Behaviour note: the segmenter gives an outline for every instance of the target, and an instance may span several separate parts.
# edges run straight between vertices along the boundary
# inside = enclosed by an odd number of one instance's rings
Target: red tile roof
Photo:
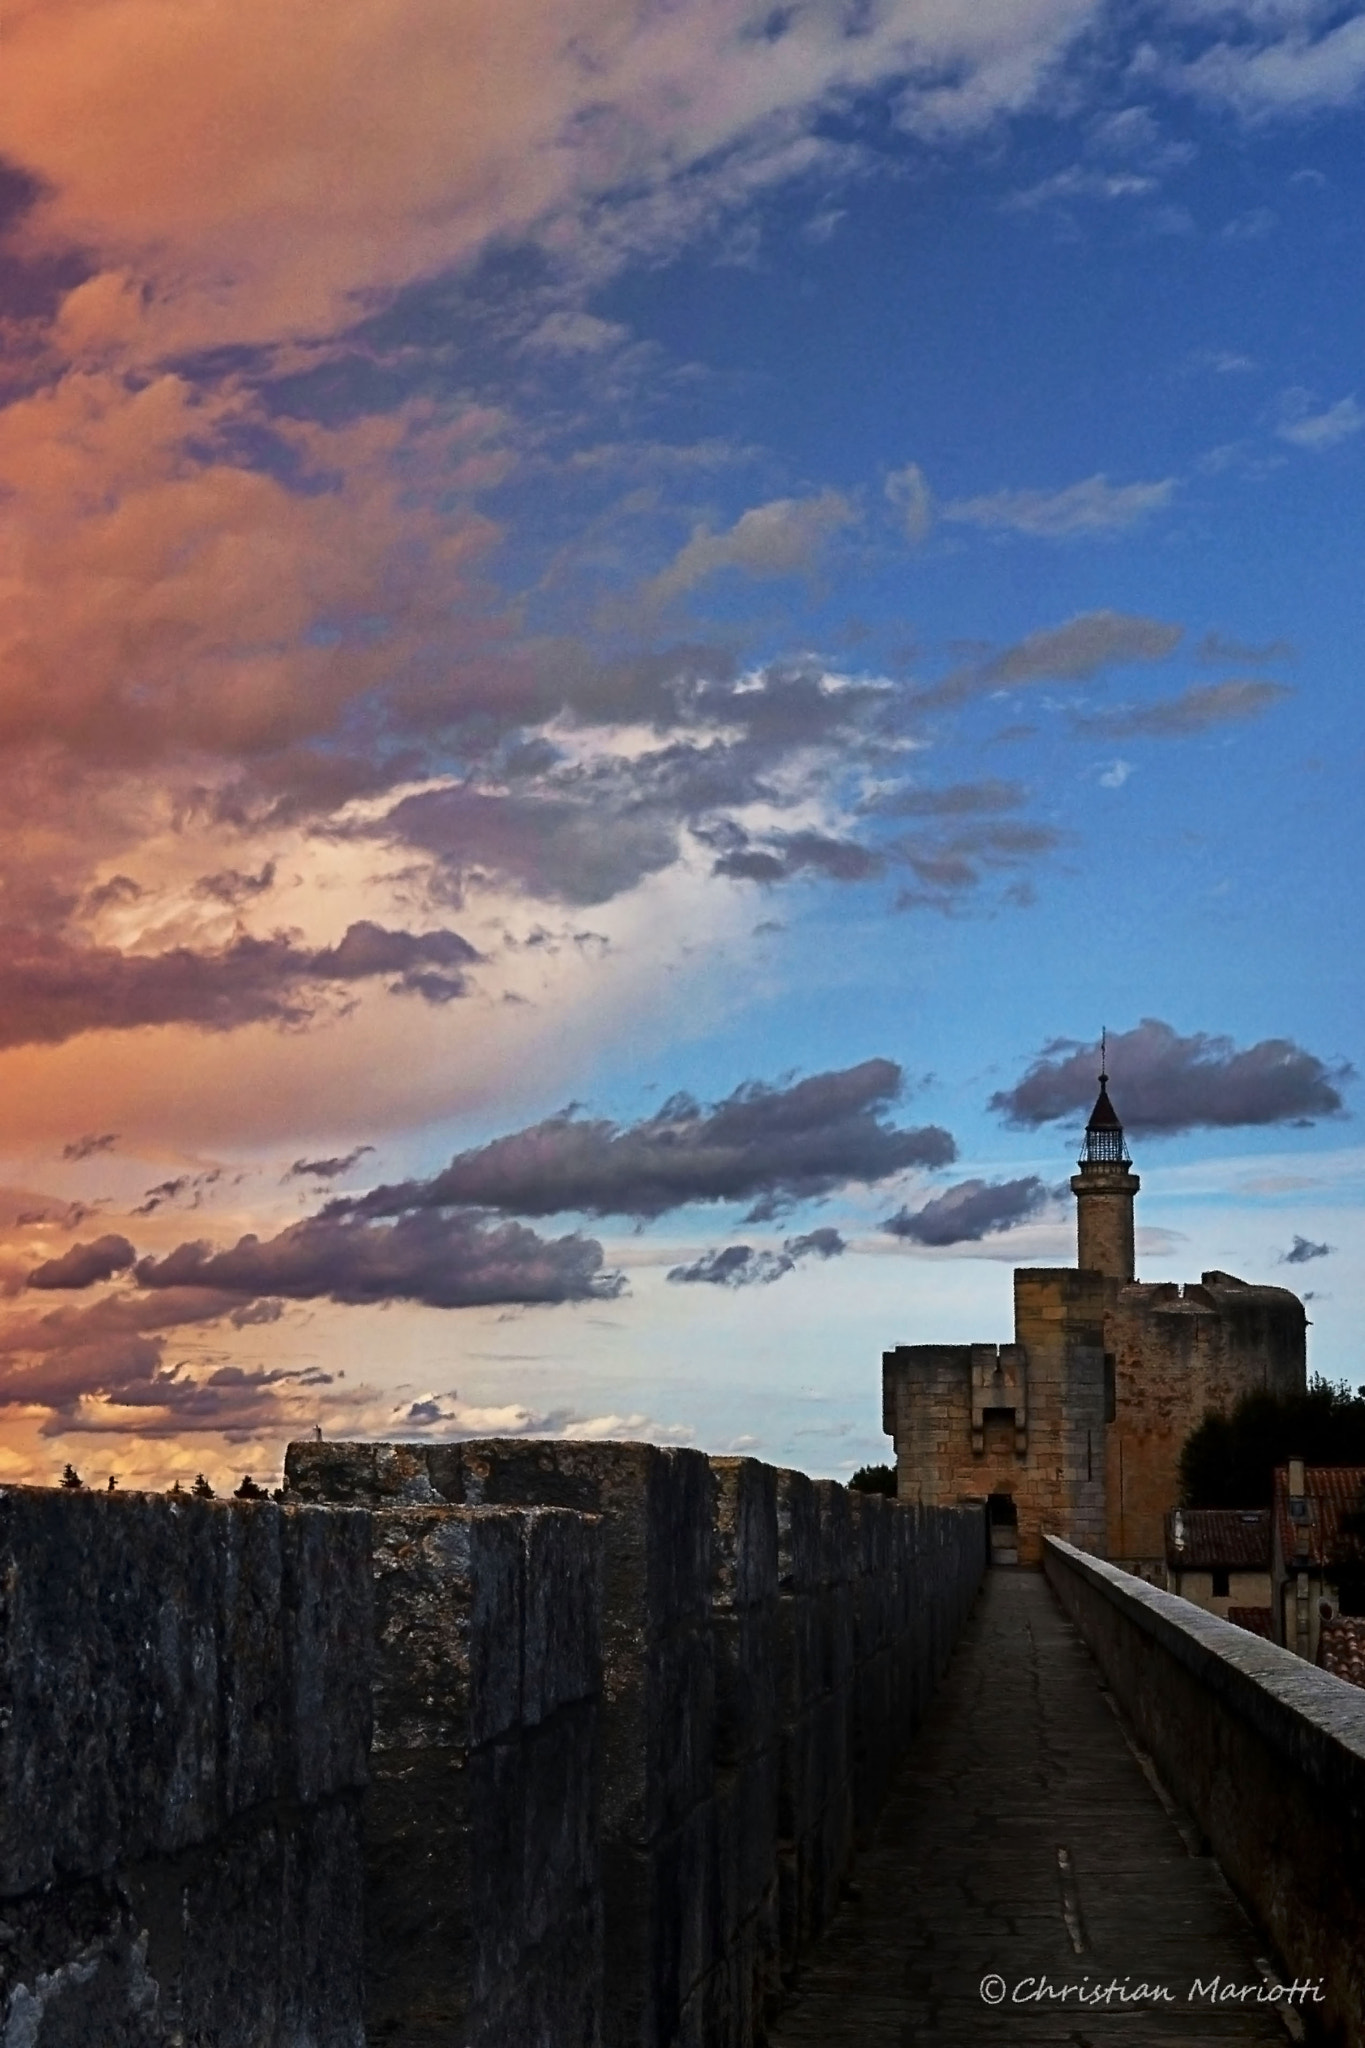
[[[1321,1623],[1317,1661],[1320,1667],[1365,1688],[1365,1618],[1338,1617]]]
[[[1164,1520],[1167,1564],[1174,1569],[1200,1569],[1221,1568],[1268,1571],[1270,1566],[1270,1510],[1207,1510],[1186,1509],[1169,1512]],[[1177,1532],[1184,1540],[1177,1544]]]
[[[1229,1605],[1226,1618],[1236,1625],[1268,1640],[1273,1640],[1273,1608],[1267,1607]]]
[[[1276,1469],[1274,1512],[1281,1556],[1290,1567],[1297,1561],[1320,1567],[1350,1558],[1354,1561],[1365,1557],[1365,1538],[1341,1531],[1342,1517],[1365,1510],[1365,1466],[1306,1467],[1305,1472],[1306,1520],[1296,1520],[1291,1516],[1287,1466]],[[1306,1530],[1306,1547],[1298,1548],[1297,1537]]]

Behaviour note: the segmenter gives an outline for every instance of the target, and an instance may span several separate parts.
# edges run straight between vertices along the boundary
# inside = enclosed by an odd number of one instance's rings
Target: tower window
[[[1212,1583],[1211,1592],[1213,1597],[1228,1597],[1230,1589],[1230,1573],[1228,1567],[1213,1567],[1211,1573]]]

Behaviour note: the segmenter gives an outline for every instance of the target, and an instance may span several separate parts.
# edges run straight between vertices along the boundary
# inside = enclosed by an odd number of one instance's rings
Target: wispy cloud
[[[1082,734],[1113,739],[1188,737],[1259,716],[1294,693],[1287,687],[1257,678],[1209,685],[1193,685],[1175,697],[1140,706],[1072,714],[1073,728]]]
[[[1057,540],[1122,532],[1133,528],[1171,505],[1177,486],[1175,478],[1113,485],[1103,474],[1098,474],[1057,490],[1007,489],[945,504],[941,515],[945,520],[997,531],[1013,531],[1033,538]]]
[[[1297,447],[1314,452],[1322,452],[1355,435],[1365,426],[1365,410],[1352,394],[1319,411],[1312,410],[1311,395],[1299,391],[1287,394],[1283,404],[1283,415],[1275,429],[1279,438]]]

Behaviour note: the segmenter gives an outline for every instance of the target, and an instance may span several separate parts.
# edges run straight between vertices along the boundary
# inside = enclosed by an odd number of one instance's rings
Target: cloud
[[[1034,538],[1057,539],[1128,530],[1170,505],[1176,488],[1175,479],[1112,486],[1101,473],[1056,491],[1008,489],[951,503],[942,508],[944,520],[975,525],[988,530],[1011,530]]]
[[[1290,1250],[1281,1255],[1280,1263],[1300,1265],[1329,1255],[1335,1248],[1324,1242],[1315,1242],[1295,1233]]]
[[[5,147],[43,192],[30,232],[52,245],[99,251],[106,266],[67,315],[72,338],[137,337],[150,325],[163,347],[185,348],[331,331],[406,281],[466,262],[482,245],[537,230],[560,252],[666,247],[696,209],[698,183],[745,195],[810,163],[820,114],[865,91],[896,88],[900,124],[923,136],[965,136],[1032,102],[1095,11],[1094,0],[983,0],[967,12],[898,0],[859,17],[855,34],[839,10],[800,9],[761,26],[744,0],[676,14],[570,0],[549,19],[537,0],[462,0],[438,9],[414,0],[339,0],[323,22],[304,0],[245,0],[236,8],[171,17],[144,0],[127,0],[95,26],[79,6],[28,9],[9,26]]]
[[[944,1247],[1002,1232],[1036,1215],[1052,1199],[1052,1192],[1036,1175],[997,1183],[971,1178],[949,1188],[914,1211],[905,1206],[879,1226],[893,1236],[926,1246]]]
[[[27,1275],[27,1285],[32,1288],[56,1290],[83,1289],[108,1279],[131,1268],[137,1257],[134,1246],[123,1236],[110,1233],[88,1244],[78,1242],[57,1258],[43,1262]]]
[[[1133,764],[1121,759],[1116,759],[1098,775],[1098,780],[1101,787],[1112,789],[1121,789],[1131,777]]]
[[[781,1251],[759,1250],[741,1243],[705,1253],[689,1264],[672,1267],[666,1276],[674,1284],[704,1284],[736,1288],[759,1284],[771,1284],[793,1270],[801,1259],[813,1255],[825,1260],[842,1254],[847,1248],[842,1235],[831,1227],[822,1227],[807,1234],[786,1240]]]
[[[730,568],[760,579],[812,574],[831,536],[857,522],[859,515],[850,500],[838,491],[828,489],[806,499],[780,499],[746,510],[731,528],[716,534],[699,525],[671,563],[645,586],[643,596],[649,605],[663,607],[720,572]]]
[[[423,792],[400,799],[383,820],[384,833],[440,858],[462,889],[475,881],[497,879],[510,882],[535,898],[586,907],[602,904],[673,864],[680,854],[677,823],[666,804],[634,801],[622,777],[615,788],[562,795],[552,787],[542,793],[502,794],[459,788]]]
[[[1284,416],[1275,429],[1279,438],[1295,446],[1315,452],[1323,451],[1358,433],[1365,424],[1365,411],[1353,394],[1316,413],[1308,409],[1311,403],[1307,394],[1295,392],[1287,395]]]
[[[222,1178],[222,1168],[215,1168],[199,1173],[174,1176],[145,1191],[144,1201],[131,1211],[136,1218],[150,1215],[167,1206],[183,1205],[192,1208],[200,1207],[205,1193]]]
[[[916,546],[926,538],[932,526],[934,514],[933,496],[923,471],[916,464],[912,463],[887,475],[884,486],[885,499],[898,511],[906,537]]]
[[[1365,83],[1365,16],[1357,14],[1332,23],[1330,10],[1294,0],[1292,5],[1218,9],[1244,32],[1235,40],[1219,40],[1189,61],[1172,65],[1165,70],[1166,83],[1208,101],[1229,107],[1250,121],[1345,107],[1357,100]]]
[[[1289,687],[1257,679],[1191,686],[1178,696],[1140,707],[1073,714],[1072,725],[1077,732],[1112,739],[1185,737],[1261,715],[1274,704],[1293,694]]]
[[[1355,1072],[1348,1062],[1328,1063],[1287,1039],[1266,1039],[1240,1051],[1229,1037],[1203,1033],[1182,1036],[1161,1020],[1145,1019],[1132,1031],[1108,1034],[1108,1061],[1115,1107],[1129,1131],[1163,1134],[1199,1128],[1229,1128],[1287,1123],[1300,1124],[1343,1113],[1341,1087]],[[1097,1046],[1060,1038],[1046,1046],[1017,1085],[992,1095],[989,1106],[1016,1127],[1030,1128],[1090,1111],[1096,1095]]]
[[[1148,617],[1103,609],[1078,615],[1056,627],[1040,629],[994,655],[958,668],[920,693],[914,701],[921,710],[956,704],[993,691],[1045,682],[1089,682],[1106,669],[1138,662],[1156,663],[1168,659],[1182,638],[1184,628]]]
[[[12,926],[0,929],[0,1045],[57,1044],[90,1030],[128,1030],[147,1025],[186,1024],[202,1030],[225,1031],[253,1022],[300,1024],[311,1018],[326,987],[389,976],[393,990],[440,1003],[467,993],[466,967],[481,956],[453,930],[416,933],[388,930],[369,920],[358,920],[333,946],[305,947],[287,936],[239,937],[221,949],[197,951],[184,945],[154,954],[126,953],[112,947],[81,944],[51,933]]]
[[[408,1300],[443,1309],[504,1304],[538,1305],[614,1298],[623,1288],[622,1276],[604,1271],[601,1245],[576,1233],[549,1241],[518,1222],[493,1223],[467,1212],[443,1213],[425,1208],[387,1225],[334,1214],[303,1219],[268,1239],[244,1235],[233,1248],[217,1251],[204,1241],[186,1242],[162,1258],[143,1258],[134,1273],[143,1290],[198,1289],[234,1297],[281,1297],[294,1300],[328,1299],[352,1305]]]
[[[865,814],[895,817],[950,817],[1000,813],[1021,807],[1027,793],[1021,784],[996,778],[988,778],[972,783],[950,784],[935,788],[902,786],[868,798],[862,807]]]
[[[476,1207],[533,1217],[575,1213],[653,1218],[694,1202],[750,1202],[752,1220],[766,1219],[781,1207],[852,1184],[873,1185],[913,1166],[941,1166],[957,1154],[950,1133],[934,1125],[909,1129],[890,1123],[887,1112],[902,1090],[902,1069],[887,1059],[870,1059],[850,1068],[818,1074],[780,1087],[750,1081],[716,1104],[703,1105],[688,1095],[675,1095],[653,1116],[625,1128],[607,1119],[589,1119],[568,1111],[456,1157],[431,1180],[404,1182],[330,1205],[327,1214],[383,1216],[430,1208]]]
[[[715,861],[713,872],[719,876],[765,883],[785,882],[804,872],[837,882],[861,882],[883,873],[887,860],[880,850],[813,830],[771,834],[765,846],[751,845],[747,835],[735,829],[729,836],[735,841]]]
[[[1005,211],[1035,211],[1046,205],[1077,199],[1104,201],[1148,196],[1157,186],[1154,177],[1130,171],[1105,171],[1074,164],[1010,195],[1003,203]]]
[[[1195,659],[1204,664],[1226,664],[1255,665],[1293,661],[1296,651],[1291,642],[1281,639],[1259,644],[1245,642],[1210,631],[1203,636],[1194,651]]]
[[[351,1170],[360,1159],[374,1150],[372,1145],[362,1144],[343,1155],[320,1158],[295,1160],[287,1170],[284,1179],[299,1178],[308,1178],[316,1180],[329,1180],[341,1177]]]
[[[120,1133],[110,1132],[101,1134],[87,1134],[64,1145],[62,1149],[62,1160],[70,1162],[82,1162],[98,1155],[112,1151],[118,1143]]]

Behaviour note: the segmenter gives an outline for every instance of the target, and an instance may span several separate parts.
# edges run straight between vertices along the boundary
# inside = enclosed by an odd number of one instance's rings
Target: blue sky
[[[1071,1257],[1068,1175],[1102,1024],[1141,1176],[1139,1271],[1166,1280],[1216,1265],[1312,1293],[1313,1365],[1356,1383],[1360,1261],[1360,490],[1365,445],[1360,178],[1365,11],[1306,0],[746,6],[737,0],[645,11],[582,0],[553,24],[526,5],[349,0],[326,40],[299,0],[171,34],[147,0],[123,0],[126,35],[79,39],[76,9],[49,0],[17,32],[0,135],[8,210],[0,474],[5,494],[6,924],[0,990],[10,1129],[1,1352],[9,1469],[40,1474],[67,1454],[139,1476],[277,1462],[290,1432],[543,1428],[654,1433],[840,1472],[879,1454],[879,1350],[890,1342],[1008,1335],[1010,1264]],[[767,1122],[722,1161],[705,1148],[758,1101]],[[652,1146],[705,1152],[664,1199]]]

